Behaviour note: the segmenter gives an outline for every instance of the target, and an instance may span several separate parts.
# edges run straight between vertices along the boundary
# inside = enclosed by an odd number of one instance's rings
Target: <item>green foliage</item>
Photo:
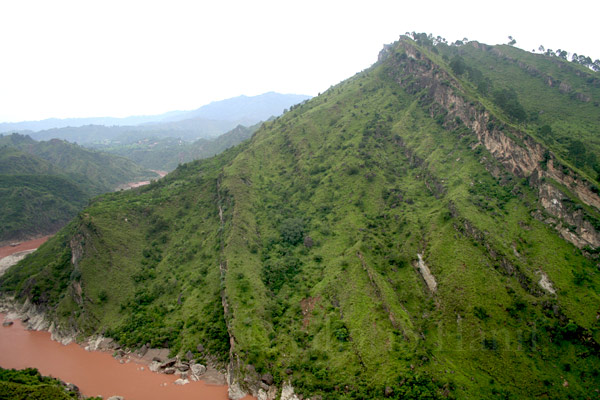
[[[466,72],[467,68],[467,67],[462,57],[458,55],[455,55],[449,64],[453,71],[456,75],[462,75]]]
[[[519,101],[516,91],[509,89],[500,89],[493,92],[493,97],[496,104],[512,119],[518,122],[526,121],[527,116],[526,112],[525,110]]]
[[[399,378],[398,384],[391,386],[392,394],[391,398],[396,399],[441,399],[446,397],[441,394],[442,391],[440,385],[435,383],[433,379],[426,375],[414,374],[412,373],[407,375],[409,376]]]
[[[334,335],[336,339],[342,342],[345,342],[349,340],[349,332],[347,328],[342,321],[336,321],[336,322],[333,326],[334,331]]]
[[[475,316],[481,320],[486,320],[490,317],[489,315],[484,308],[479,306],[475,306],[473,310]]]
[[[113,190],[120,184],[153,176],[152,172],[143,170],[132,162],[123,158],[84,149],[79,146],[55,139],[47,142],[36,142],[29,137],[16,134],[0,137],[0,242],[27,238],[34,235],[53,233],[63,226],[83,208],[90,198],[101,193]]]
[[[282,241],[291,245],[297,245],[302,241],[304,237],[305,227],[305,223],[303,219],[299,218],[290,218],[283,221],[280,226],[279,229]]]
[[[48,377],[41,376],[37,369],[29,368],[21,370],[7,369],[0,368],[0,399],[21,400],[55,400],[80,399],[78,392],[67,391],[64,383],[56,379]],[[85,397],[85,399],[94,400],[99,400],[101,397]]]
[[[293,278],[298,274],[302,264],[300,259],[291,254],[288,254],[282,257],[272,258],[265,260],[262,269],[262,276],[264,284],[272,291],[275,293],[279,291],[284,284],[293,285]]]
[[[598,173],[600,173],[600,165],[598,164],[598,160],[595,154],[587,148],[587,146],[582,142],[578,140],[572,140],[567,148],[568,152],[568,156],[575,166],[582,169],[586,167],[590,167]]]

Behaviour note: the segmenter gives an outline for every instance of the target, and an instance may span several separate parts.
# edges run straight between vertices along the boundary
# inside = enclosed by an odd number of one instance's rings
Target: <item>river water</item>
[[[34,366],[44,375],[55,377],[78,386],[83,394],[89,396],[101,395],[105,399],[114,395],[122,396],[127,400],[163,400],[167,399],[188,400],[228,400],[226,385],[210,385],[202,381],[190,383],[182,386],[173,384],[178,376],[153,373],[145,365],[132,362],[121,364],[110,353],[97,351],[91,352],[74,343],[65,346],[50,339],[50,333],[41,331],[28,331],[18,320],[10,327],[0,326],[0,367],[21,369]],[[5,315],[0,313],[0,321],[4,320]]]

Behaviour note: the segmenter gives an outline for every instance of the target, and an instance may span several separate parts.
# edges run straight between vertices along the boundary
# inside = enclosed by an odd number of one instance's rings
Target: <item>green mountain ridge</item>
[[[45,312],[65,333],[104,334],[133,349],[147,344],[228,366],[231,399],[247,392],[266,398],[281,389],[320,399],[437,398],[592,398],[600,385],[599,277],[597,251],[600,244],[600,200],[595,159],[600,153],[595,141],[600,123],[598,74],[554,57],[531,54],[509,46],[488,46],[475,42],[453,47],[416,34],[384,47],[375,65],[260,127],[251,139],[214,157],[182,165],[166,177],[143,188],[99,196],[62,231],[0,278],[0,291]]]
[[[77,145],[56,139],[46,142],[37,142],[27,136],[13,134],[0,137],[0,232],[0,242],[21,240],[36,236],[54,233],[76,215],[87,203],[90,198],[105,192],[115,190],[118,184],[157,177],[155,173],[143,169],[128,159],[85,149]]]

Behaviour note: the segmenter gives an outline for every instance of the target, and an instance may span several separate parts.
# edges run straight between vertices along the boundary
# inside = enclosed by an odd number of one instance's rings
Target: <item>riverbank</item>
[[[116,191],[121,190],[126,190],[143,186],[147,185],[151,183],[151,180],[146,180],[142,181],[139,181],[126,183],[119,185],[116,189]],[[168,172],[164,171],[156,170],[150,170],[153,172],[157,174],[158,175],[158,179],[162,178],[167,175]]]
[[[123,396],[126,400],[175,398],[183,400],[225,400],[229,399],[226,375],[212,366],[186,362],[168,357],[169,349],[145,349],[136,353],[123,350],[111,339],[99,337],[92,338],[81,344],[75,344],[76,333],[61,332],[46,320],[43,313],[30,303],[18,307],[9,299],[0,299],[0,366],[6,369],[37,368],[41,373],[77,385],[85,396],[102,396],[106,398],[116,395]],[[14,243],[0,248],[0,275],[28,254],[34,251],[52,236],[47,236],[20,243]],[[246,400],[255,399],[247,395]]]
[[[4,274],[8,268],[14,265],[31,253],[35,251],[39,246],[49,239],[51,235],[46,236],[28,241],[16,243],[0,247],[0,277]]]
[[[21,369],[34,366],[44,375],[49,375],[78,386],[85,396],[102,396],[106,398],[116,395],[122,396],[127,400],[145,399],[149,400],[171,398],[183,400],[228,400],[228,389],[226,385],[212,385],[201,380],[196,382],[188,378],[183,379],[181,373],[163,374],[151,372],[150,367],[156,360],[149,365],[146,358],[129,353],[117,353],[117,358],[113,357],[115,350],[102,350],[102,339],[95,344],[100,348],[91,352],[90,343],[87,343],[88,350],[74,342],[67,345],[51,340],[51,332],[28,330],[22,322],[0,312],[0,321],[11,320],[12,324],[0,327],[0,367]],[[182,384],[185,379],[188,384]]]

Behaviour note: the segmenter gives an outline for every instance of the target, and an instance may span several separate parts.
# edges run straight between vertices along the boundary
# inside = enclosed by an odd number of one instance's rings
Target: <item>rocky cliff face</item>
[[[593,223],[594,217],[580,207],[574,210],[571,196],[575,196],[583,203],[591,207],[596,211],[600,211],[600,197],[595,186],[559,160],[546,148],[525,132],[493,115],[481,104],[472,100],[465,94],[459,81],[412,44],[409,39],[399,41],[397,48],[386,46],[379,56],[379,61],[390,65],[389,73],[397,83],[411,93],[420,96],[422,104],[428,108],[432,117],[438,117],[445,127],[451,128],[463,123],[477,139],[477,144],[485,147],[489,152],[508,172],[517,177],[528,179],[531,185],[538,189],[540,204],[544,211],[554,218],[547,219],[560,233],[562,237],[580,248],[588,246],[595,247],[600,246],[600,232]],[[499,171],[491,166],[490,172],[499,178]]]

